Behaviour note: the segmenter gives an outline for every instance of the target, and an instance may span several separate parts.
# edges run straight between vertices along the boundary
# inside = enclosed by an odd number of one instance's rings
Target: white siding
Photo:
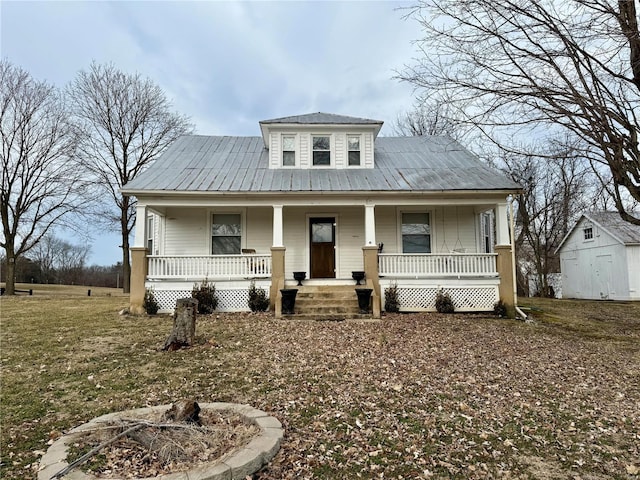
[[[334,150],[332,153],[332,161],[336,168],[345,168],[347,163],[346,159],[347,155],[346,149],[347,149],[346,139],[346,135],[343,133],[338,133],[333,136],[334,140]]]
[[[279,133],[273,133],[273,131],[270,135],[269,150],[270,168],[280,168],[281,144],[280,140],[281,134]]]
[[[629,298],[635,300],[640,300],[640,246],[626,246],[626,256],[629,281]]]
[[[340,215],[337,221],[336,241],[337,245],[337,255],[339,258],[337,276],[339,278],[351,278],[351,271],[363,271],[363,255],[362,248],[365,242],[364,233],[364,207],[353,207],[351,208],[345,208],[340,211]]]
[[[283,211],[284,245],[286,246],[285,261],[285,277],[289,279],[293,278],[293,271],[304,271],[309,272],[309,265],[307,239],[307,231],[308,227],[304,208],[292,207],[284,207]]]
[[[206,255],[210,254],[209,248],[208,225],[208,219],[206,209],[187,209],[169,208],[167,210],[165,226],[165,242],[164,255]]]
[[[311,148],[311,137],[308,133],[300,134],[300,168],[309,168],[311,163],[311,152],[310,154]]]
[[[246,222],[245,220],[246,231],[243,237],[243,248],[255,249],[257,253],[265,254],[270,253],[273,237],[273,207],[257,207],[255,208],[248,208],[246,214]]]
[[[560,252],[562,279],[563,296],[567,298],[600,299],[627,300],[635,298],[639,299],[637,288],[635,293],[631,291],[634,285],[640,284],[638,277],[640,264],[633,264],[634,251],[629,256],[629,248],[620,243],[605,230],[588,222],[583,217],[566,240]],[[587,224],[593,228],[593,238],[585,240],[583,230]]]
[[[363,134],[361,149],[361,154],[363,157],[363,163],[364,167],[369,168],[374,168],[374,150],[373,146],[374,142],[373,138],[373,134],[368,132]]]

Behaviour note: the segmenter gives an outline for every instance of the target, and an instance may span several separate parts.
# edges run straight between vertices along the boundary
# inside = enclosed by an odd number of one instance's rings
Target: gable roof
[[[575,231],[582,222],[585,219],[597,225],[619,242],[625,245],[640,245],[640,225],[636,225],[628,222],[622,219],[618,212],[604,211],[597,211],[583,214],[576,222],[561,242],[555,253],[559,252],[562,247],[571,234]]]
[[[382,125],[383,121],[327,113],[318,112],[306,114],[260,121],[259,124],[303,124],[307,125],[322,124],[326,124],[357,125]]]
[[[268,154],[261,137],[191,136],[180,137],[151,166],[122,188],[123,193],[133,195],[156,193],[183,193],[187,192],[218,193],[288,192],[327,193],[362,192],[426,192],[460,190],[505,191],[518,191],[521,187],[501,173],[489,167],[451,138],[434,136],[412,137],[379,137],[375,142],[375,168],[333,169],[326,168],[308,169],[269,169]]]

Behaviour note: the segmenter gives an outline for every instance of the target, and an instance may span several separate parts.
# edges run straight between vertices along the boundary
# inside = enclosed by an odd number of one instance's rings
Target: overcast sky
[[[392,135],[391,125],[399,114],[409,109],[413,100],[412,87],[393,79],[394,73],[418,54],[412,42],[421,36],[416,21],[402,19],[410,2],[335,1],[307,2],[130,1],[104,2],[57,1],[39,2],[1,0],[0,5],[0,55],[31,73],[34,77],[63,87],[94,60],[100,63],[112,62],[122,71],[147,75],[164,90],[178,112],[190,116],[200,135],[259,135],[259,120],[319,111],[377,119],[386,122],[381,134]],[[95,233],[90,263],[108,265],[121,259],[119,236]]]

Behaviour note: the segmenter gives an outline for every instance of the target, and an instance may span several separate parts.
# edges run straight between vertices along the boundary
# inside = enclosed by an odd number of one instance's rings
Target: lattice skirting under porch
[[[448,293],[453,301],[456,311],[464,312],[481,311],[491,311],[498,300],[498,290],[497,286],[479,287],[448,287],[442,288],[443,292]],[[438,288],[432,287],[404,287],[398,286],[398,294],[401,311],[435,311],[435,302]]]
[[[248,304],[248,289],[232,289],[226,290],[216,288],[216,294],[218,301],[217,311],[225,312],[240,311],[249,311]],[[155,297],[160,306],[160,312],[173,312],[177,299],[191,297],[191,289],[187,290],[154,290]]]

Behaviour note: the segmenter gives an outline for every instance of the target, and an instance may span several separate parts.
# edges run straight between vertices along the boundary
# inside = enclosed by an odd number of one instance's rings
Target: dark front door
[[[310,218],[310,251],[311,273],[310,278],[335,278],[335,217]]]

